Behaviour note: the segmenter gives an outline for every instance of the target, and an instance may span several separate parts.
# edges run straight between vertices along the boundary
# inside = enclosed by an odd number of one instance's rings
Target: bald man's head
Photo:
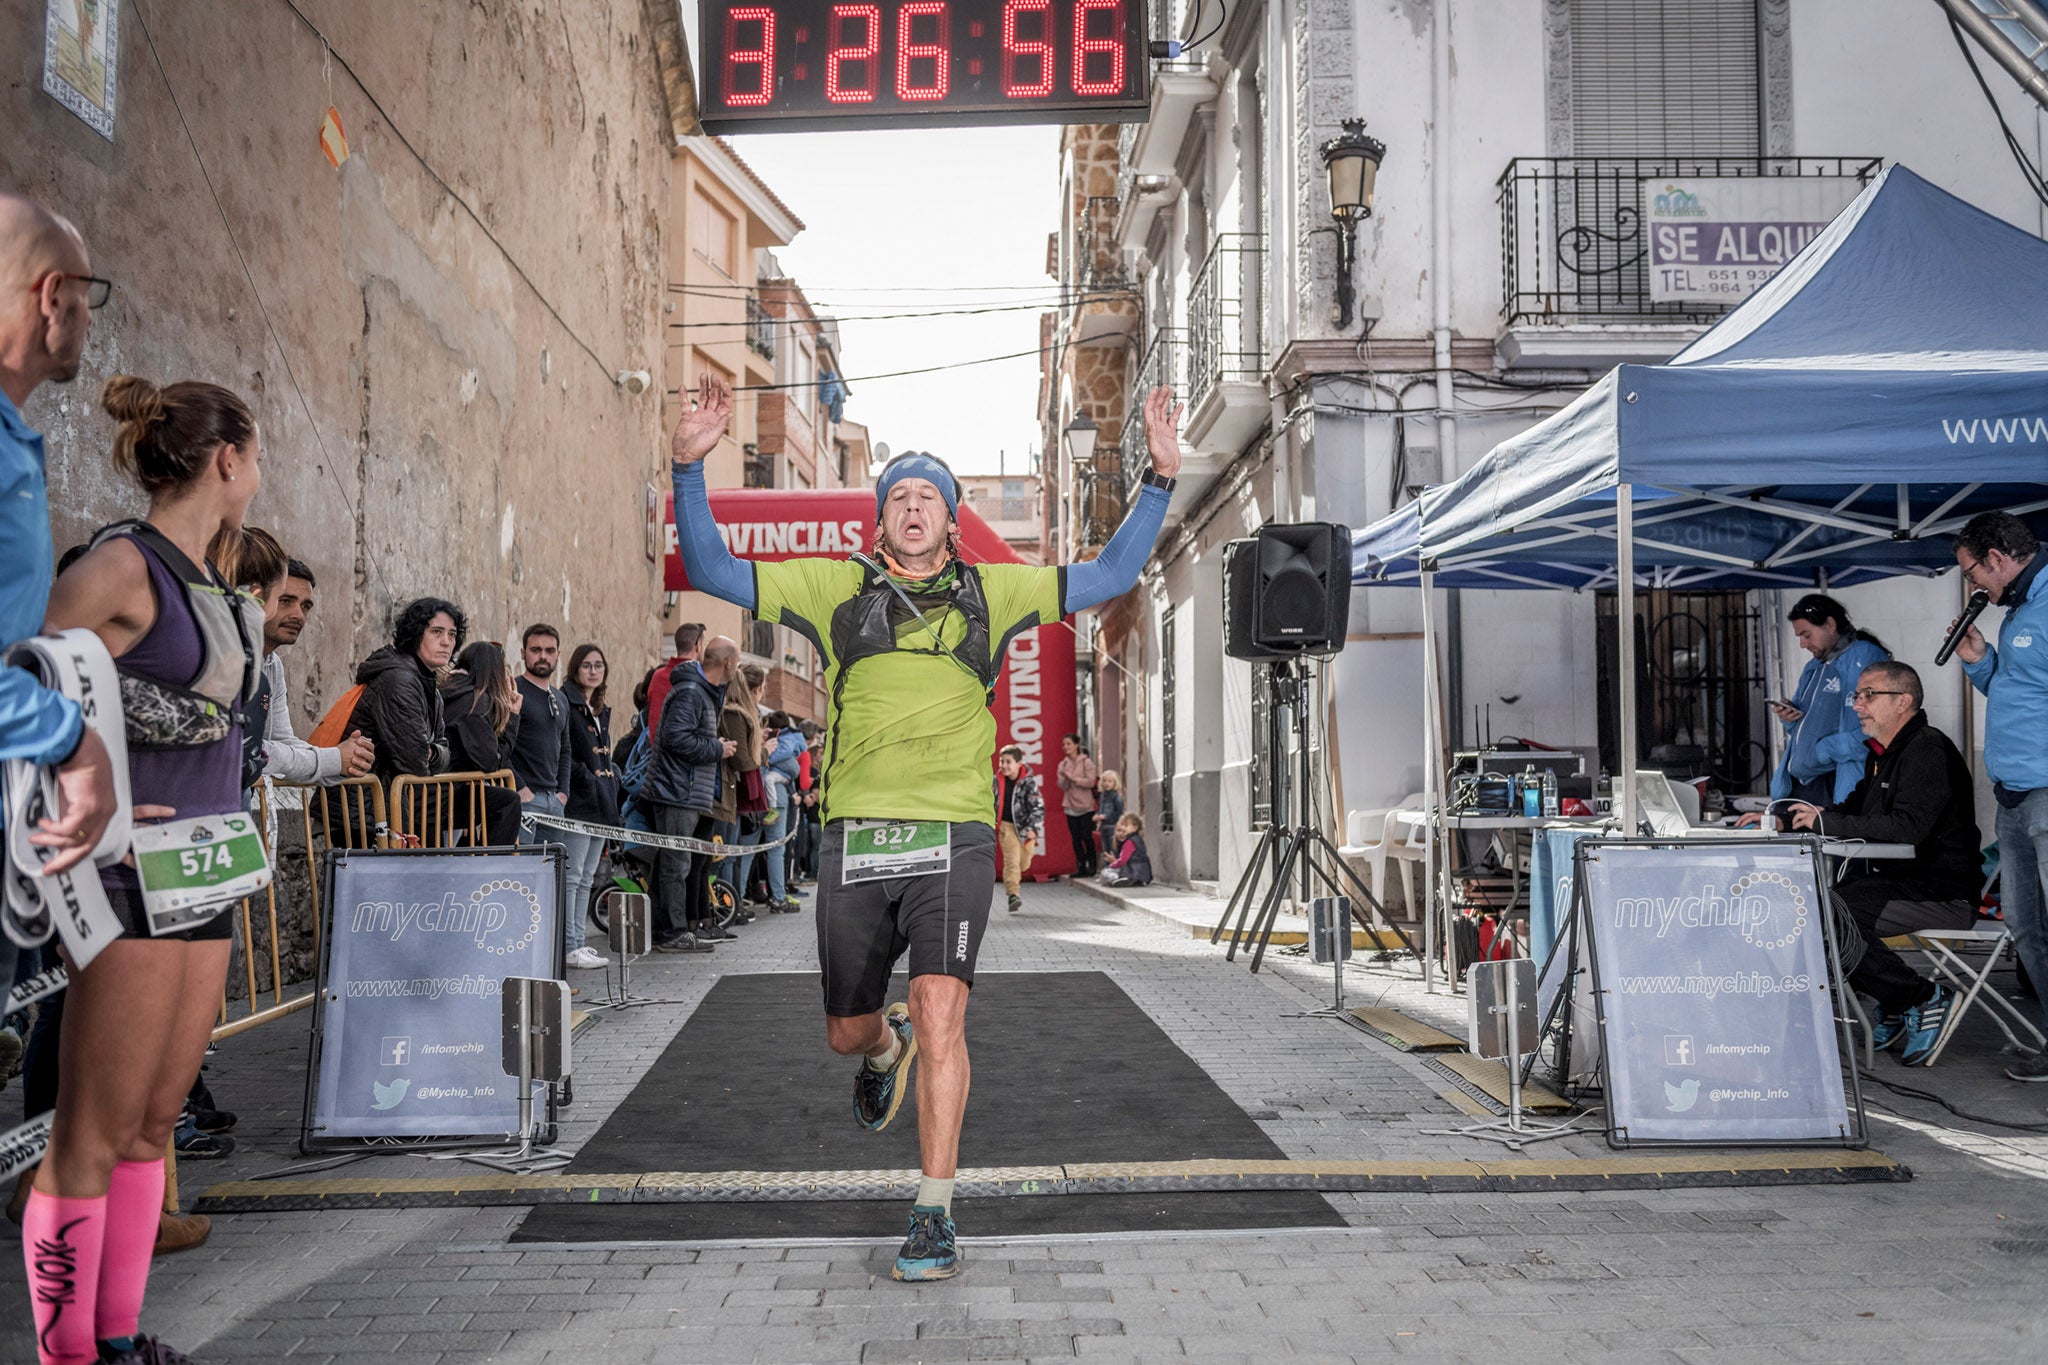
[[[729,637],[719,636],[712,640],[705,648],[700,665],[707,680],[716,685],[728,682],[738,662],[740,652],[737,643]]]
[[[88,286],[76,277],[90,274],[90,260],[81,236],[69,222],[31,199],[0,192],[0,381],[18,404],[41,382],[67,382],[77,374],[89,325]]]

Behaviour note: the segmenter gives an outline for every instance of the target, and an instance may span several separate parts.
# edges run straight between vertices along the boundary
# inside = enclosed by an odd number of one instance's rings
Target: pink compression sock
[[[104,1234],[93,1315],[97,1340],[135,1336],[162,1211],[166,1177],[163,1158],[146,1162],[124,1161],[116,1164],[110,1177]]]
[[[94,1328],[95,1301],[107,1208],[106,1196],[88,1199],[55,1197],[36,1189],[28,1197],[22,1227],[22,1242],[41,1365],[86,1365],[99,1359]]]

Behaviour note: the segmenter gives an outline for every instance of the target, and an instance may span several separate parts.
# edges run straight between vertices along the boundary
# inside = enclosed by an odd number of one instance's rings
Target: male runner
[[[859,1055],[853,1106],[861,1126],[879,1131],[896,1115],[913,1057],[924,1056],[917,1082],[922,1181],[893,1274],[897,1280],[949,1279],[959,1266],[951,1204],[969,1077],[963,1014],[994,891],[993,687],[1009,642],[1019,633],[1117,597],[1133,587],[1158,535],[1180,463],[1177,408],[1164,387],[1148,396],[1144,414],[1151,462],[1136,504],[1096,560],[1063,566],[966,563],[956,541],[959,484],[943,462],[911,452],[890,461],[877,481],[876,557],[749,563],[730,556],[713,522],[701,462],[725,432],[731,413],[731,389],[707,373],[675,430],[671,450],[680,548],[691,585],[804,634],[821,653],[830,697],[822,793],[824,832],[817,896],[817,923],[828,1045],[840,1055]],[[909,950],[910,1000],[882,1007],[893,965]]]

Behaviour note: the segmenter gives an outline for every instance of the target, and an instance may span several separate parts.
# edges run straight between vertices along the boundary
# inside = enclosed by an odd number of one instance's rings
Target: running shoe
[[[234,1128],[237,1122],[237,1116],[234,1112],[202,1107],[193,1107],[190,1112],[193,1123],[203,1133],[224,1133]]]
[[[899,1002],[887,1006],[884,1023],[898,1034],[901,1046],[896,1062],[886,1072],[870,1066],[864,1057],[858,1065],[854,1090],[854,1108],[857,1120],[866,1129],[877,1132],[886,1127],[896,1114],[907,1091],[909,1074],[917,1049],[907,1004]]]
[[[695,931],[695,936],[700,943],[715,944],[725,941],[737,941],[740,936],[707,921]]]
[[[1905,1036],[1905,1017],[1901,1014],[1886,1014],[1879,1017],[1871,1026],[1871,1044],[1874,1051],[1887,1051],[1897,1046]]]
[[[960,1264],[954,1220],[944,1209],[919,1205],[912,1209],[909,1234],[896,1259],[892,1272],[894,1280],[915,1282],[948,1279],[958,1274]]]
[[[117,1349],[107,1342],[100,1343],[100,1359],[103,1365],[197,1365],[192,1358],[177,1350],[160,1342],[156,1337],[149,1336],[129,1339],[131,1345],[126,1349]]]
[[[2021,1059],[2005,1069],[2005,1075],[2016,1081],[2035,1083],[2048,1082],[2048,1052],[2042,1052]]]
[[[1905,1013],[1904,1044],[1901,1060],[1903,1065],[1912,1066],[1925,1063],[1939,1044],[1948,1021],[1953,997],[1947,989],[1936,985],[1932,998],[1918,1005],[1909,1007]]]
[[[568,968],[585,970],[602,968],[607,965],[607,959],[585,944],[568,952],[565,958],[565,964]]]
[[[690,931],[682,931],[667,938],[659,940],[653,946],[656,953],[680,954],[708,953],[714,951],[713,943],[701,940]]]
[[[224,1134],[211,1134],[199,1130],[190,1114],[186,1114],[181,1119],[174,1133],[173,1143],[179,1158],[189,1160],[205,1160],[222,1158],[232,1153],[236,1146],[235,1139]]]
[[[1010,894],[1008,897],[1008,909],[1010,913],[1015,913],[1021,910],[1024,904],[1021,895],[1017,894]]]

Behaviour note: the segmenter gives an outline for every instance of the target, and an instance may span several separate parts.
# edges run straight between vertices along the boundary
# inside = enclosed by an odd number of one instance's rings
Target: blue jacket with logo
[[[1984,748],[1986,771],[1997,784],[2011,791],[2028,791],[2048,787],[2048,594],[2036,591],[2035,579],[2042,564],[2048,561],[2038,553],[2026,572],[2007,589],[2009,604],[1995,643],[1976,664],[1963,665],[1972,684],[1988,698]]]
[[[54,565],[42,436],[29,427],[5,393],[0,391],[0,647],[40,633],[45,618]],[[28,672],[15,668],[0,668],[0,757],[49,764],[68,757],[78,747],[83,719],[76,704],[37,684]]]
[[[1882,648],[1865,640],[1851,639],[1830,657],[1811,659],[1802,672],[1791,702],[1803,713],[1799,721],[1788,723],[1789,741],[1785,756],[1771,782],[1770,793],[1775,799],[1790,796],[1795,781],[1812,782],[1832,773],[1832,801],[1839,805],[1862,780],[1867,752],[1860,722],[1849,702],[1863,668],[1888,657]]]

